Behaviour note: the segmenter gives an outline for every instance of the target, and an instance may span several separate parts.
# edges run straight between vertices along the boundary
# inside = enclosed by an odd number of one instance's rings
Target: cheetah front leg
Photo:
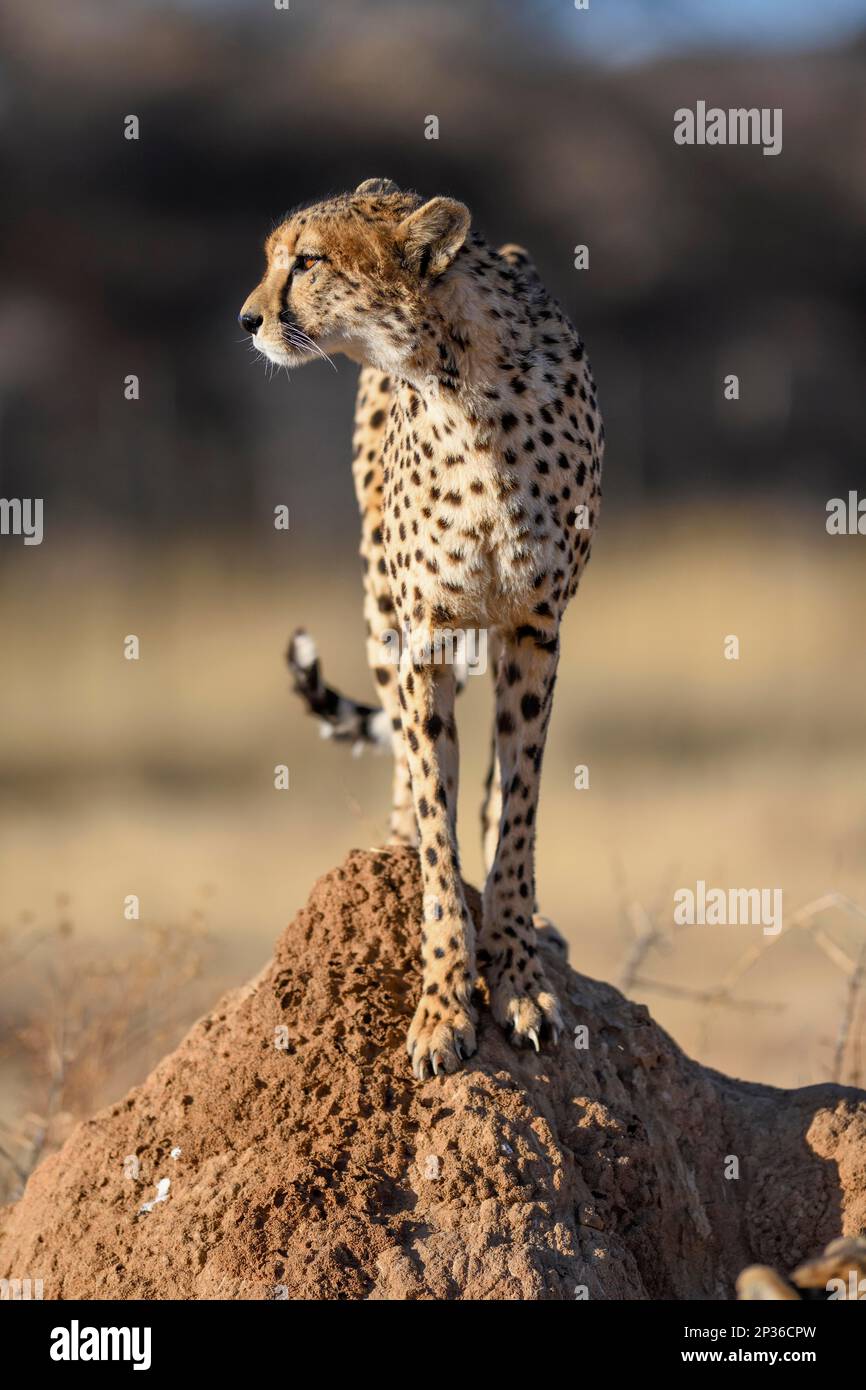
[[[483,898],[483,924],[479,945],[479,962],[488,982],[493,1015],[501,1025],[510,1028],[513,1042],[532,1044],[537,1050],[544,1030],[556,1041],[563,1026],[557,1000],[547,980],[539,958],[533,916],[535,909],[535,834],[540,775],[558,661],[558,640],[530,624],[505,638],[496,678],[496,747],[502,803],[497,849],[486,880]]]
[[[396,630],[389,627],[387,615],[375,604],[365,603],[368,627],[367,652],[368,663],[376,681],[383,708],[390,723],[393,755],[392,797],[387,844],[413,846],[418,844],[417,822],[412,796],[409,766],[403,734],[396,665],[385,662],[388,649],[387,641]]]
[[[367,640],[367,659],[391,728],[393,758],[392,803],[389,824],[388,844],[415,846],[418,838],[405,745],[402,737],[396,666],[389,659],[395,652],[398,627],[383,543],[383,484],[382,449],[393,387],[390,379],[372,368],[363,368],[359,380],[353,447],[353,475],[361,522],[360,552],[364,571],[364,615]]]
[[[407,653],[399,668],[399,690],[403,730],[419,834],[419,850],[423,884],[422,965],[422,994],[409,1030],[407,1048],[416,1078],[423,1080],[428,1070],[452,1072],[476,1049],[475,1020],[470,998],[475,978],[475,928],[463,894],[456,837],[457,751],[454,712],[455,681],[452,669],[430,664],[416,665]]]

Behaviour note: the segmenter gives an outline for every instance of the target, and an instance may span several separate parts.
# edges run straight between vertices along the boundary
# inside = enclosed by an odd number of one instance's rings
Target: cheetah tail
[[[380,751],[392,749],[392,731],[390,721],[384,709],[363,704],[341,694],[324,682],[315,642],[305,630],[299,628],[291,637],[285,658],[293,677],[294,689],[307,706],[308,712],[319,719],[322,736],[351,744],[356,755],[362,753],[365,747],[372,747]],[[463,689],[466,679],[466,667],[460,666],[456,671],[458,693]]]
[[[366,746],[386,751],[392,747],[392,734],[389,721],[384,710],[361,703],[344,696],[324,682],[316,647],[312,637],[302,629],[298,629],[291,638],[286,654],[286,660],[293,677],[295,691],[306,704],[308,712],[319,719],[322,736],[353,744],[353,753],[360,754]]]

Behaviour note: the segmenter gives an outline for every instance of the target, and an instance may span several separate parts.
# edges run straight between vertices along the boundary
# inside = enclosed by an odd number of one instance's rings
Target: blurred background
[[[290,630],[303,623],[318,637],[327,675],[361,699],[368,696],[349,444],[356,369],[344,361],[271,378],[244,341],[235,316],[261,271],[263,237],[292,204],[384,174],[406,187],[463,198],[491,242],[522,241],[587,341],[608,429],[605,504],[592,564],[570,614],[543,788],[539,849],[540,904],[569,938],[576,967],[625,985],[703,1062],[784,1085],[862,1075],[866,813],[864,809],[866,540],[826,534],[826,501],[865,485],[866,10],[861,0],[595,1],[583,12],[569,0],[363,0],[290,0],[70,0],[61,8],[6,0],[0,19],[0,496],[44,498],[44,544],[0,536],[0,1172],[12,1186],[74,1119],[134,1082],[220,989],[256,971],[315,879],[354,846],[380,843],[387,811],[389,764],[322,743],[291,695],[282,656]],[[751,961],[757,928],[672,928],[672,893],[701,879],[723,887],[782,887],[789,931]],[[674,145],[673,111],[696,104],[783,108],[783,151]],[[462,840],[468,876],[480,874],[476,821],[490,713],[488,682],[474,680],[462,701]],[[290,766],[290,791],[274,791],[274,764]],[[273,508],[290,506],[290,532],[274,532]],[[142,659],[124,660],[123,637],[135,633]],[[740,661],[723,659],[726,635],[740,637]],[[589,765],[590,790],[574,790],[575,765]],[[740,400],[722,395],[728,373],[740,376]],[[124,920],[127,895],[140,896],[139,921]],[[139,376],[140,400],[124,399],[127,375]],[[578,244],[589,247],[589,270],[573,268]],[[139,117],[139,140],[123,138],[128,115]],[[426,116],[439,117],[439,140],[425,139]]]

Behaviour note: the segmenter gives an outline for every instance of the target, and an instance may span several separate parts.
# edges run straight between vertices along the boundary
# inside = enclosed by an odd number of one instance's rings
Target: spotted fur
[[[290,367],[338,350],[361,362],[352,469],[361,513],[368,656],[380,696],[395,754],[391,840],[418,845],[424,885],[423,992],[409,1031],[408,1047],[415,1074],[456,1069],[476,1046],[473,988],[479,967],[485,977],[492,1013],[517,1042],[538,1046],[545,1030],[555,1041],[563,1024],[537,951],[534,851],[539,781],[556,675],[561,619],[587,561],[598,516],[604,435],[592,376],[580,336],[546,292],[521,248],[492,249],[470,226],[469,211],[455,200],[403,193],[387,180],[370,180],[351,193],[290,214],[268,239],[266,274],[245,304],[240,318],[268,359]],[[455,668],[430,660],[437,633],[482,627],[488,634],[495,693],[494,759],[485,802],[487,875],[479,940],[463,894],[456,826],[459,757],[454,710]],[[307,703],[326,719],[351,723],[353,704],[323,685],[315,659],[315,676],[303,691]],[[382,637],[387,630],[405,634],[399,666],[382,662]]]

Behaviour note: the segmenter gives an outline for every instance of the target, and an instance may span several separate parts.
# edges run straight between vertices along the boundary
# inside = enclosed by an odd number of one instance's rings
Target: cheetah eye
[[[311,269],[317,264],[321,262],[324,258],[318,255],[305,253],[296,255],[294,267],[295,271],[306,271]]]

